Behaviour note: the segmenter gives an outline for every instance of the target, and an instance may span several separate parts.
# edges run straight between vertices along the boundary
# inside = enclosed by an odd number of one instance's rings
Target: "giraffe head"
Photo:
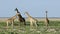
[[[48,13],[47,15],[48,11],[45,11],[46,15],[46,18],[48,18]]]
[[[15,9],[16,13],[20,13],[16,7]]]
[[[23,13],[27,16],[28,12]]]
[[[31,17],[29,13],[27,12],[25,12],[25,15],[29,17]]]
[[[17,15],[21,14],[16,7],[15,10]]]
[[[28,14],[28,12],[25,12],[25,14]]]
[[[48,11],[45,12],[48,13]]]

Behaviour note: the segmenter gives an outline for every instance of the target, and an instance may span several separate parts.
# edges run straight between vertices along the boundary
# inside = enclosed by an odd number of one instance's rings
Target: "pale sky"
[[[27,16],[23,13],[26,11],[28,11],[31,16],[36,17],[45,17],[45,11],[48,11],[48,17],[60,17],[60,0],[0,0],[0,17],[10,17],[15,15],[15,13],[14,9],[17,8],[18,8],[24,18],[25,17]]]

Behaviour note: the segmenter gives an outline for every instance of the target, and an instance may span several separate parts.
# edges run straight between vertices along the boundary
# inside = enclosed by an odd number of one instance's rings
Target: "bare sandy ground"
[[[50,21],[60,21],[60,18],[49,18]],[[44,21],[46,19],[44,18],[35,18],[39,21]],[[9,18],[7,18],[0,18],[0,22],[5,21],[7,21],[5,20]],[[27,18],[24,20],[29,21]],[[18,21],[18,19],[15,19],[15,21]]]

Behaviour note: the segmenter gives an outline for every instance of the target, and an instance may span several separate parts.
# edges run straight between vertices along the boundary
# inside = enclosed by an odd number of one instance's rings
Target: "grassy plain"
[[[8,31],[6,27],[6,22],[0,22],[0,34],[60,34],[60,21],[51,21],[50,20],[49,25],[47,30],[45,24],[44,26],[44,21],[40,21],[36,24],[38,24],[38,26],[36,30],[35,25],[33,29],[30,29],[30,23],[28,21],[26,22],[27,24],[25,27],[23,24],[16,21],[15,20],[14,27],[12,28],[10,23],[9,26]]]
[[[9,24],[8,31],[7,29],[5,20],[8,18],[0,18],[0,34],[60,34],[60,18],[49,18],[50,22],[49,20],[48,30],[44,24],[44,22],[45,18],[40,18],[36,19],[40,22],[37,22],[38,26],[39,27],[35,28],[35,25],[33,29],[30,28],[30,22],[29,22],[27,18],[26,20],[26,24],[28,25],[24,26],[21,22],[20,24],[17,20],[17,18],[14,23],[14,27],[12,29],[10,22]]]

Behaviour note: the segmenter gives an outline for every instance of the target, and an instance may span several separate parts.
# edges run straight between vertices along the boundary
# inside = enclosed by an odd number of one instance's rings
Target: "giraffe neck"
[[[19,18],[23,18],[22,17],[19,11],[18,10],[17,8],[16,13],[17,13]]]
[[[48,18],[47,13],[46,14],[46,18]]]
[[[17,8],[15,9],[16,13],[20,13]]]
[[[26,13],[26,15],[30,18],[32,17],[28,14],[30,13]]]

